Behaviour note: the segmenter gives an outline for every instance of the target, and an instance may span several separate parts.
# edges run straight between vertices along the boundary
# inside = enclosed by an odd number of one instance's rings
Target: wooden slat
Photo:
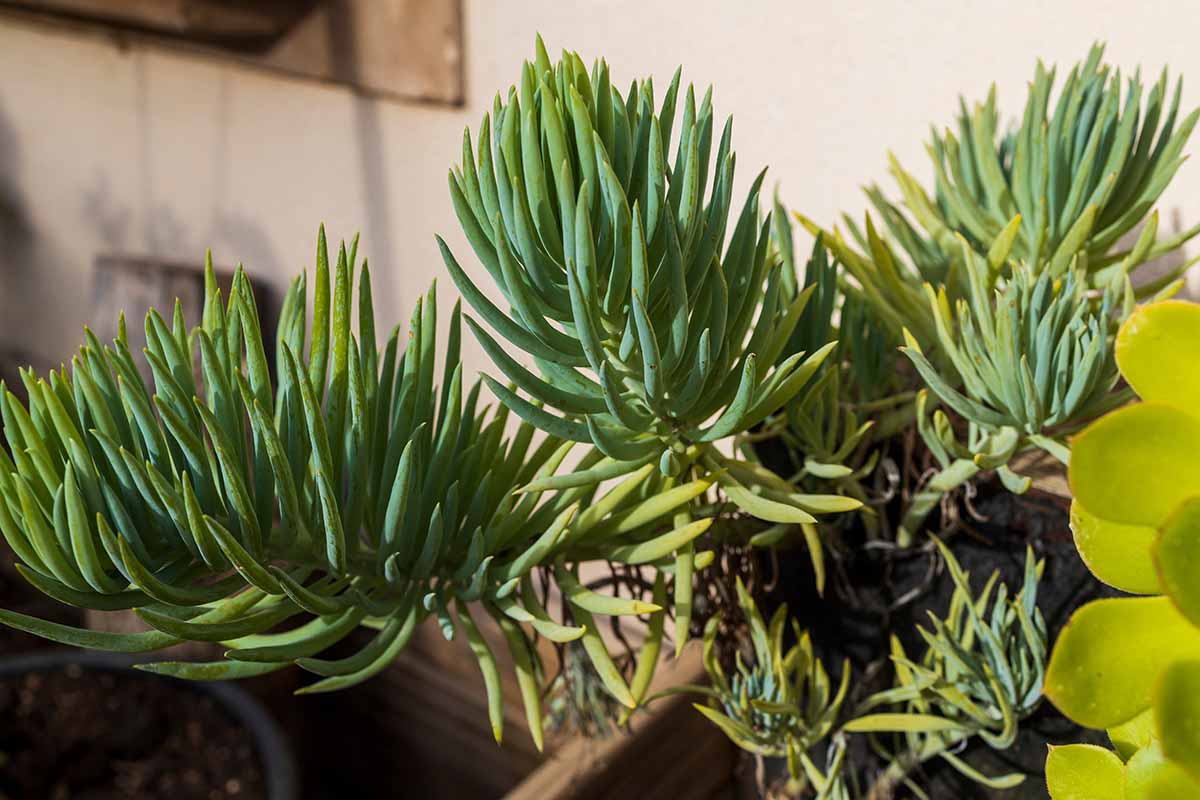
[[[324,0],[271,49],[261,55],[248,58],[246,62],[304,77],[347,84],[365,92],[409,99],[458,105],[463,102],[461,9],[458,0]]]
[[[636,717],[633,731],[594,741],[577,737],[565,743],[522,783],[506,795],[507,800],[623,800],[630,797],[681,800],[709,800],[720,795],[729,785],[736,758],[732,743],[692,708],[693,698],[681,695],[664,698]],[[680,659],[661,666],[652,691],[686,682],[703,682],[705,676],[697,648],[689,648]]]
[[[307,12],[311,3],[306,0],[254,0],[250,2],[229,2],[225,0],[2,0],[5,5],[37,12],[62,15],[120,26],[128,26],[161,33],[238,44],[276,37]]]
[[[459,0],[316,0],[298,3],[306,9],[274,36],[262,35],[271,15],[259,14],[256,22],[249,8],[257,3],[241,2],[223,3],[240,9],[235,19],[209,13],[189,22],[179,7],[199,0],[8,0],[0,0],[0,11],[13,18],[109,39],[117,32],[122,46],[147,46],[180,50],[313,80],[343,84],[365,94],[459,106],[464,100],[462,16]],[[107,20],[97,16],[104,6],[118,7],[145,6],[131,21],[128,8],[115,15],[136,27],[114,26],[114,14],[109,12]],[[213,39],[230,38],[232,30],[254,27],[260,34],[240,39],[240,47],[222,46]],[[187,25],[202,25],[207,34],[199,40],[183,38]],[[212,12],[214,2],[198,3]],[[64,8],[75,6],[75,13],[63,14]],[[92,13],[81,13],[85,7],[92,7]]]
[[[435,620],[427,620],[415,633],[412,641],[391,666],[367,683],[331,697],[316,710],[321,725],[331,730],[355,729],[356,735],[327,743],[353,767],[347,773],[364,775],[362,786],[353,787],[365,792],[378,785],[403,785],[408,796],[427,798],[500,797],[542,762],[531,741],[507,650],[495,639],[500,635],[487,614],[476,614],[477,623],[496,654],[504,684],[504,742],[497,746],[488,723],[486,693],[474,657],[462,641],[446,642],[441,635]]]

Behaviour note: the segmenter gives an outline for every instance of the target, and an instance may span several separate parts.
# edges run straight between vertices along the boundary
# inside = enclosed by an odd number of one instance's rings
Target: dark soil
[[[183,684],[151,676],[67,666],[62,669],[0,678],[0,800],[167,800],[262,800],[266,795],[263,771],[250,733],[228,716],[214,699]]]

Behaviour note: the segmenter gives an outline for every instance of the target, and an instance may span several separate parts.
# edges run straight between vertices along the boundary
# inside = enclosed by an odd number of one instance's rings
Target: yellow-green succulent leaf
[[[1155,594],[1162,592],[1159,576],[1154,564],[1153,549],[1158,533],[1153,527],[1118,523],[1099,518],[1091,513],[1077,499],[1072,501],[1070,512],[1070,523],[1075,544],[1084,563],[1098,579],[1115,588],[1135,594]]]
[[[1073,614],[1060,635],[1047,668],[1045,693],[1063,713],[1080,724],[1096,728],[1112,727],[1127,721],[1151,705],[1154,683],[1169,665],[1180,659],[1200,658],[1200,631],[1181,615],[1168,598],[1160,597],[1104,599],[1087,604]]]
[[[1116,340],[1114,352],[1123,377],[1144,401],[1173,405],[1191,413],[1200,411],[1200,334],[1200,307],[1194,303],[1178,300],[1167,300],[1138,307],[1122,325]]]
[[[1045,765],[1045,777],[1051,800],[1124,800],[1124,765],[1113,751],[1097,746],[1085,744],[1074,744],[1062,746],[1050,746]]]

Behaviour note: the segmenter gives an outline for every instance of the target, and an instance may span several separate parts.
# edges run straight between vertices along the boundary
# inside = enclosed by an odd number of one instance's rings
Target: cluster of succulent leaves
[[[678,72],[657,105],[653,80],[636,81],[624,95],[612,85],[607,64],[597,61],[590,73],[576,54],[566,53],[552,64],[539,39],[536,59],[524,65],[520,85],[497,99],[478,129],[478,147],[465,135],[461,165],[450,172],[450,191],[465,235],[509,307],[497,307],[462,268],[446,244],[439,239],[447,270],[484,324],[467,321],[495,365],[516,388],[486,376],[492,391],[518,416],[551,435],[590,446],[584,468],[556,480],[555,487],[575,486],[630,475],[649,480],[651,468],[670,483],[708,477],[735,508],[778,525],[815,525],[816,515],[856,509],[860,501],[837,494],[808,494],[751,463],[726,456],[714,443],[756,426],[800,393],[834,346],[828,342],[814,352],[784,353],[811,293],[789,291],[795,265],[781,263],[771,250],[771,218],[760,218],[760,172],[736,214],[732,202],[735,161],[730,120],[715,143],[711,91],[699,103],[691,86],[682,97]],[[676,648],[683,647],[690,622],[690,545],[677,549]],[[488,331],[488,327],[535,362],[536,373],[518,361]],[[684,508],[676,523],[686,525],[691,509]],[[669,148],[678,123],[677,146],[673,158]]]
[[[1178,289],[1185,264],[1135,286],[1132,278],[1138,267],[1183,245],[1200,227],[1161,239],[1153,206],[1183,160],[1181,153],[1200,111],[1180,119],[1178,85],[1171,100],[1165,73],[1146,96],[1137,76],[1124,85],[1119,74],[1103,64],[1099,45],[1069,75],[1050,108],[1055,73],[1039,64],[1019,126],[1001,134],[995,92],[969,112],[964,101],[955,132],[934,133],[929,149],[936,180],[928,190],[892,158],[892,169],[904,201],[895,205],[874,185],[866,191],[882,228],[869,213],[862,226],[844,217],[847,236],[799,217],[806,229],[821,236],[845,269],[837,284],[846,308],[868,307],[874,325],[910,359],[918,379],[892,388],[897,396],[918,388],[917,400],[907,407],[939,469],[907,501],[895,539],[904,546],[912,543],[930,512],[946,494],[985,471],[994,471],[1011,491],[1023,492],[1030,482],[1012,470],[1009,462],[1022,453],[1039,449],[1064,462],[1069,460],[1068,435],[1128,397],[1112,390],[1119,379],[1111,353],[1116,329],[1138,299],[1162,299]],[[1142,225],[1133,245],[1125,250],[1122,239]]]
[[[900,537],[911,537],[942,494],[985,470],[994,470],[1005,486],[1015,493],[1024,493],[1031,482],[1010,469],[1009,462],[1021,452],[1037,447],[1066,464],[1071,457],[1064,438],[1083,423],[1128,400],[1127,392],[1113,392],[1119,378],[1112,351],[1119,316],[1127,315],[1134,305],[1133,291],[1127,279],[1103,290],[1098,307],[1086,296],[1086,278],[1080,270],[1056,280],[1049,269],[1036,276],[1024,263],[1012,264],[1010,280],[990,298],[986,278],[1006,257],[1003,249],[984,259],[961,239],[962,261],[969,280],[968,296],[957,301],[953,316],[944,290],[937,293],[927,284],[926,291],[936,322],[939,354],[948,366],[941,372],[927,359],[916,339],[906,330],[903,350],[927,385],[917,398],[917,425],[923,439],[942,470],[912,501],[901,524]],[[961,442],[948,417],[938,409],[929,416],[929,393],[967,422],[966,441]]]
[[[683,686],[678,690],[705,694],[709,703],[695,706],[743,750],[760,756],[786,758],[791,795],[836,798],[891,796],[901,784],[924,797],[910,773],[925,762],[939,757],[970,780],[994,789],[1010,788],[1023,782],[1024,774],[985,776],[956,754],[967,740],[977,736],[997,751],[1013,746],[1020,723],[1040,706],[1046,670],[1047,628],[1036,601],[1043,565],[1027,550],[1021,586],[1013,595],[995,571],[977,594],[971,589],[970,578],[944,544],[935,540],[954,586],[945,617],[930,613],[930,629],[917,628],[927,647],[920,661],[909,659],[896,635],[892,637],[891,659],[895,670],[895,687],[870,696],[858,706],[854,718],[839,725],[852,669],[847,661],[836,691],[808,636],[793,619],[792,645],[784,650],[788,609],[781,605],[767,625],[739,578],[737,585],[739,607],[746,624],[742,636],[753,656],[749,661],[735,650],[735,671],[728,675],[719,660],[717,636],[724,620],[713,616],[705,627],[704,658],[710,686]],[[872,749],[886,758],[888,765],[867,793],[861,790],[859,776],[845,761],[845,738],[852,733],[870,736]],[[831,740],[824,770],[813,761],[812,750],[827,739]]]
[[[992,788],[1009,788],[1022,782],[1025,775],[984,776],[953,752],[970,737],[978,736],[994,749],[1005,750],[1015,742],[1020,721],[1036,710],[1041,700],[1046,667],[1047,626],[1035,603],[1043,565],[1027,550],[1022,585],[1013,596],[995,571],[978,594],[973,593],[967,574],[947,547],[938,540],[937,544],[955,587],[944,619],[930,613],[931,630],[917,627],[928,648],[920,661],[910,660],[896,637],[892,638],[892,658],[896,675],[896,687],[871,696],[860,710],[884,707],[898,710],[865,714],[845,724],[845,731],[867,733],[894,732],[899,743],[881,780],[894,786],[910,782],[908,772],[929,759],[940,758],[969,779]]]
[[[1084,62],[1070,70],[1051,113],[1048,106],[1056,72],[1038,64],[1019,128],[999,137],[995,91],[969,114],[964,106],[958,122],[958,138],[951,132],[933,136],[930,149],[936,175],[936,216],[919,220],[929,235],[944,246],[944,231],[962,232],[979,251],[989,248],[1016,214],[1022,219],[1016,245],[1016,257],[1026,263],[1046,263],[1059,272],[1079,254],[1102,286],[1105,270],[1128,271],[1175,248],[1200,231],[1200,226],[1159,242],[1132,259],[1131,252],[1113,251],[1125,235],[1139,226],[1185,159],[1181,152],[1197,120],[1197,111],[1178,119],[1182,82],[1177,82],[1169,108],[1166,72],[1153,86],[1142,110],[1143,85],[1138,74],[1127,81],[1123,107],[1121,73],[1102,63],[1103,45],[1095,45]],[[919,187],[897,165],[893,169],[907,201]],[[915,215],[922,201],[908,202]]]
[[[810,635],[801,631],[797,622],[792,620],[794,643],[785,650],[784,643],[788,619],[787,605],[780,605],[767,625],[752,598],[739,577],[736,584],[738,606],[745,623],[745,637],[753,656],[747,660],[739,648],[735,653],[735,670],[728,676],[719,659],[717,637],[723,622],[721,615],[712,616],[706,624],[704,636],[704,662],[711,686],[683,686],[681,690],[706,695],[710,704],[696,704],[696,708],[719,727],[740,749],[764,757],[786,758],[789,774],[798,791],[811,786],[821,798],[835,798],[840,790],[840,762],[834,761],[826,774],[811,759],[808,751],[827,737],[834,728],[849,686],[851,672],[848,660],[844,665],[836,688],[820,659],[816,657]]]
[[[956,133],[934,131],[928,149],[935,172],[935,186],[931,194],[892,157],[891,168],[903,198],[903,208],[887,200],[879,187],[868,188],[867,195],[891,239],[885,242],[868,214],[864,234],[851,218],[844,219],[853,244],[836,231],[827,238],[852,275],[859,291],[897,338],[906,327],[923,346],[933,346],[937,339],[935,311],[924,301],[923,283],[945,290],[951,303],[970,291],[961,256],[960,236],[979,254],[991,254],[999,243],[1013,261],[1062,277],[1073,269],[1085,269],[1089,287],[1107,287],[1115,275],[1130,273],[1152,259],[1175,250],[1200,231],[1200,226],[1157,240],[1157,215],[1150,212],[1184,159],[1182,152],[1200,111],[1179,119],[1181,83],[1177,83],[1171,101],[1166,73],[1154,85],[1142,106],[1144,88],[1138,75],[1128,80],[1123,106],[1121,75],[1102,62],[1103,46],[1096,45],[1084,63],[1073,67],[1050,110],[1056,71],[1038,64],[1019,127],[1003,134],[994,90],[969,112],[963,101]],[[1183,274],[1184,266],[1140,289],[1140,297],[1156,292]],[[1120,249],[1124,237],[1144,222],[1147,226],[1132,249]],[[818,225],[802,217],[804,225],[816,233]]]
[[[748,662],[739,649],[734,654],[734,672],[728,676],[720,663],[716,641],[722,620],[720,615],[713,615],[704,627],[704,662],[711,685],[687,687],[714,700],[719,708],[697,703],[696,707],[745,751],[769,757],[785,758],[793,779],[815,768],[809,761],[808,750],[832,731],[850,683],[850,663],[844,663],[836,688],[813,649],[810,637],[792,620],[794,643],[786,651],[783,644],[787,626],[787,605],[778,607],[767,625],[740,577],[737,583],[738,606],[745,620],[746,634],[753,655]]]
[[[1075,438],[1069,476],[1073,492],[1072,527],[1079,553],[1096,577],[1113,587],[1139,596],[1097,600],[1074,612],[1053,650],[1047,677],[1046,695],[1068,716],[1084,726],[1107,730],[1115,750],[1089,745],[1054,747],[1045,765],[1050,792],[1055,800],[1083,797],[1135,800],[1192,797],[1200,793],[1200,742],[1195,724],[1200,712],[1200,604],[1196,568],[1200,548],[1200,475],[1195,452],[1200,443],[1196,359],[1200,354],[1200,307],[1190,303],[1168,301],[1138,308],[1120,329],[1115,352],[1122,375],[1142,401],[1115,411],[1091,425]]]
[[[297,277],[286,295],[276,341],[277,381],[272,382],[249,281],[239,269],[224,305],[210,264],[202,325],[189,331],[178,304],[171,325],[152,310],[146,318],[147,357],[156,385],[152,393],[134,364],[124,329],[109,347],[90,335],[71,365],[41,381],[27,371],[28,409],[5,388],[0,403],[11,458],[0,450],[0,530],[19,559],[19,572],[46,594],[72,605],[103,611],[133,609],[152,630],[136,634],[79,630],[0,609],[0,622],[67,644],[123,652],[153,651],[184,641],[219,642],[229,649],[214,663],[159,662],[145,669],[203,680],[259,675],[294,664],[322,678],[300,692],[323,692],[359,684],[391,663],[426,616],[436,617],[448,639],[460,630],[483,670],[495,735],[503,722],[498,665],[473,616],[485,612],[505,634],[535,740],[541,745],[539,665],[527,628],[555,642],[578,641],[604,686],[626,707],[637,703],[599,636],[593,615],[653,614],[661,630],[662,605],[590,591],[575,576],[578,561],[598,551],[612,563],[675,566],[674,550],[708,528],[708,518],[665,532],[653,523],[709,484],[680,484],[663,494],[657,476],[642,476],[641,494],[618,488],[597,499],[595,485],[549,490],[535,485],[556,471],[573,443],[535,435],[532,425],[507,426],[507,408],[481,408],[479,383],[464,393],[459,310],[453,312],[438,386],[435,293],[418,301],[403,349],[398,327],[381,353],[376,347],[369,270],[364,262],[354,303],[355,244],[341,250],[332,273],[322,230],[309,316],[308,277]],[[538,566],[553,570],[573,622],[552,619],[530,576]],[[333,659],[321,653],[362,625],[377,631],[356,652]],[[282,633],[279,625],[304,620]]]

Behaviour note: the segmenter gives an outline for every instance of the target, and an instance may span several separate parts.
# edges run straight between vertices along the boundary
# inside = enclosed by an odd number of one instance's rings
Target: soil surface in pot
[[[175,682],[149,676],[70,666],[0,678],[0,800],[123,800],[161,798],[175,800],[262,800],[266,797],[265,780],[251,734],[230,717],[212,697]]]
[[[861,527],[843,531],[838,555],[830,559],[825,596],[817,595],[811,564],[803,549],[780,555],[775,564],[763,564],[767,577],[776,569],[773,588],[762,607],[768,615],[779,602],[786,602],[801,626],[811,632],[816,649],[834,675],[839,677],[843,660],[849,659],[854,676],[846,708],[891,685],[888,637],[896,633],[910,657],[919,658],[927,648],[917,631],[918,624],[930,629],[929,614],[946,615],[954,584],[936,552],[927,546],[903,549],[866,547]],[[1027,545],[1045,562],[1045,572],[1039,584],[1038,605],[1046,620],[1051,644],[1073,611],[1090,600],[1118,594],[1095,579],[1079,558],[1070,532],[1067,499],[1033,490],[1020,497],[1006,492],[997,481],[982,481],[968,509],[960,504],[959,516],[966,524],[945,542],[968,573],[976,593],[994,570],[1014,594],[1021,586]],[[1109,746],[1105,733],[1080,728],[1062,715],[1046,700],[1023,722],[1016,742],[1006,751],[995,751],[975,739],[958,755],[987,776],[1018,772],[1027,776],[1021,787],[995,791],[968,780],[939,758],[927,763],[910,776],[933,797],[961,800],[1045,798],[1043,770],[1048,744],[1084,742]],[[868,777],[884,765],[865,747],[852,747],[851,758]],[[930,517],[928,529],[938,530],[938,513]],[[901,788],[895,798],[909,798],[908,789]]]

